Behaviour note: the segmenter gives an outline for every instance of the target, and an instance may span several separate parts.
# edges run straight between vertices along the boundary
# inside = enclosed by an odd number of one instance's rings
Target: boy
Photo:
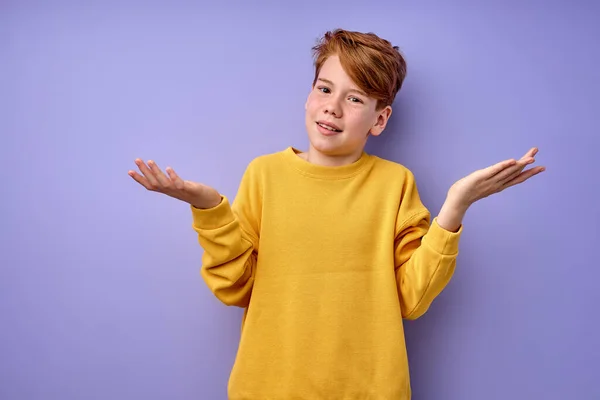
[[[412,397],[402,320],[420,317],[446,285],[454,271],[464,215],[471,203],[524,181],[545,169],[541,167],[522,170],[534,161],[535,147],[519,160],[509,160],[475,172],[452,185],[439,215],[431,221],[430,213],[421,203],[413,175],[405,166],[364,153],[367,137],[381,135],[392,113],[391,105],[405,78],[406,64],[398,49],[376,35],[340,30],[326,33],[315,48],[315,78],[305,106],[309,148],[305,153],[293,148],[255,158],[247,168],[233,204],[213,188],[181,179],[170,167],[165,175],[154,162],[135,161],[143,175],[130,171],[130,175],[148,190],[163,193],[191,204],[194,228],[204,252],[201,274],[211,291],[224,303],[245,308],[241,340],[228,387],[230,400],[305,399],[376,399],[403,400]]]

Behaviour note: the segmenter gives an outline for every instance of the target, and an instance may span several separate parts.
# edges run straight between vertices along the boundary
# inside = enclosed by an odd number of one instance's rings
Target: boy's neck
[[[327,155],[323,154],[315,149],[310,145],[307,152],[302,152],[297,154],[299,157],[312,164],[323,166],[331,167],[335,167],[347,165],[351,164],[359,160],[363,152],[362,150],[357,152],[353,154],[334,156]]]

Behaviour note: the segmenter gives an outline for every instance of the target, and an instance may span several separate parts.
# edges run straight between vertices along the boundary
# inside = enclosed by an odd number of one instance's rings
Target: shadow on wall
[[[370,154],[399,163],[408,167],[416,175],[422,201],[427,205],[436,205],[430,208],[433,218],[437,213],[437,205],[436,196],[440,196],[440,189],[427,185],[428,172],[416,166],[416,171],[411,168],[411,164],[416,164],[419,157],[410,153],[416,151],[423,151],[423,145],[414,116],[414,105],[410,100],[410,96],[400,96],[393,105],[393,113],[383,134],[378,137],[370,138],[365,149]],[[436,360],[431,358],[431,349],[440,339],[440,331],[444,331],[444,327],[450,326],[459,296],[447,296],[447,291],[456,289],[446,288],[440,297],[444,297],[443,301],[439,298],[435,300],[432,306],[425,315],[416,321],[405,321],[405,330],[411,377],[413,384],[413,395],[417,396],[424,390],[418,385],[422,382],[442,377],[435,376],[438,372],[435,367]],[[419,176],[424,179],[419,181]]]
[[[392,115],[384,131],[380,136],[369,138],[365,150],[369,153],[396,162],[400,162],[398,150],[402,148],[402,142],[406,140],[406,136],[412,134],[409,128],[410,123],[409,119],[409,113],[407,109],[407,101],[401,99],[397,99],[392,106],[393,110]]]

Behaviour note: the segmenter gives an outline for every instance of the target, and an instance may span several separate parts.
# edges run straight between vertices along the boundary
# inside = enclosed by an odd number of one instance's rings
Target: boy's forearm
[[[192,206],[193,226],[198,235],[198,241],[203,249],[201,275],[213,294],[225,304],[243,307],[247,307],[252,289],[256,264],[255,248],[254,239],[248,236],[242,228],[240,219],[233,212],[227,199],[223,197],[222,201],[218,206],[207,209],[200,209]]]
[[[468,205],[462,204],[458,201],[452,197],[448,197],[442,206],[440,211],[437,217],[437,222],[442,228],[447,230],[451,232],[457,232],[461,225],[464,217],[468,208]]]
[[[446,286],[454,273],[458,251],[459,233],[449,231],[437,224],[432,225],[428,231],[423,222],[413,229],[414,233],[406,234],[412,235],[404,245],[396,250],[397,282],[401,299],[402,316],[406,319],[416,319],[426,312],[434,300]]]

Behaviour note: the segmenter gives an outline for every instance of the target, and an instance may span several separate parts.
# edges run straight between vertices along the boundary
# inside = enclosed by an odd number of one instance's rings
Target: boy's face
[[[351,80],[342,67],[338,57],[335,55],[328,58],[322,66],[317,80],[308,97],[306,104],[306,125],[312,152],[315,152],[324,157],[331,157],[341,161],[351,162],[357,159],[363,150],[369,135],[378,136],[384,129],[392,111],[390,106],[380,110],[376,110],[377,100],[368,96]]]

